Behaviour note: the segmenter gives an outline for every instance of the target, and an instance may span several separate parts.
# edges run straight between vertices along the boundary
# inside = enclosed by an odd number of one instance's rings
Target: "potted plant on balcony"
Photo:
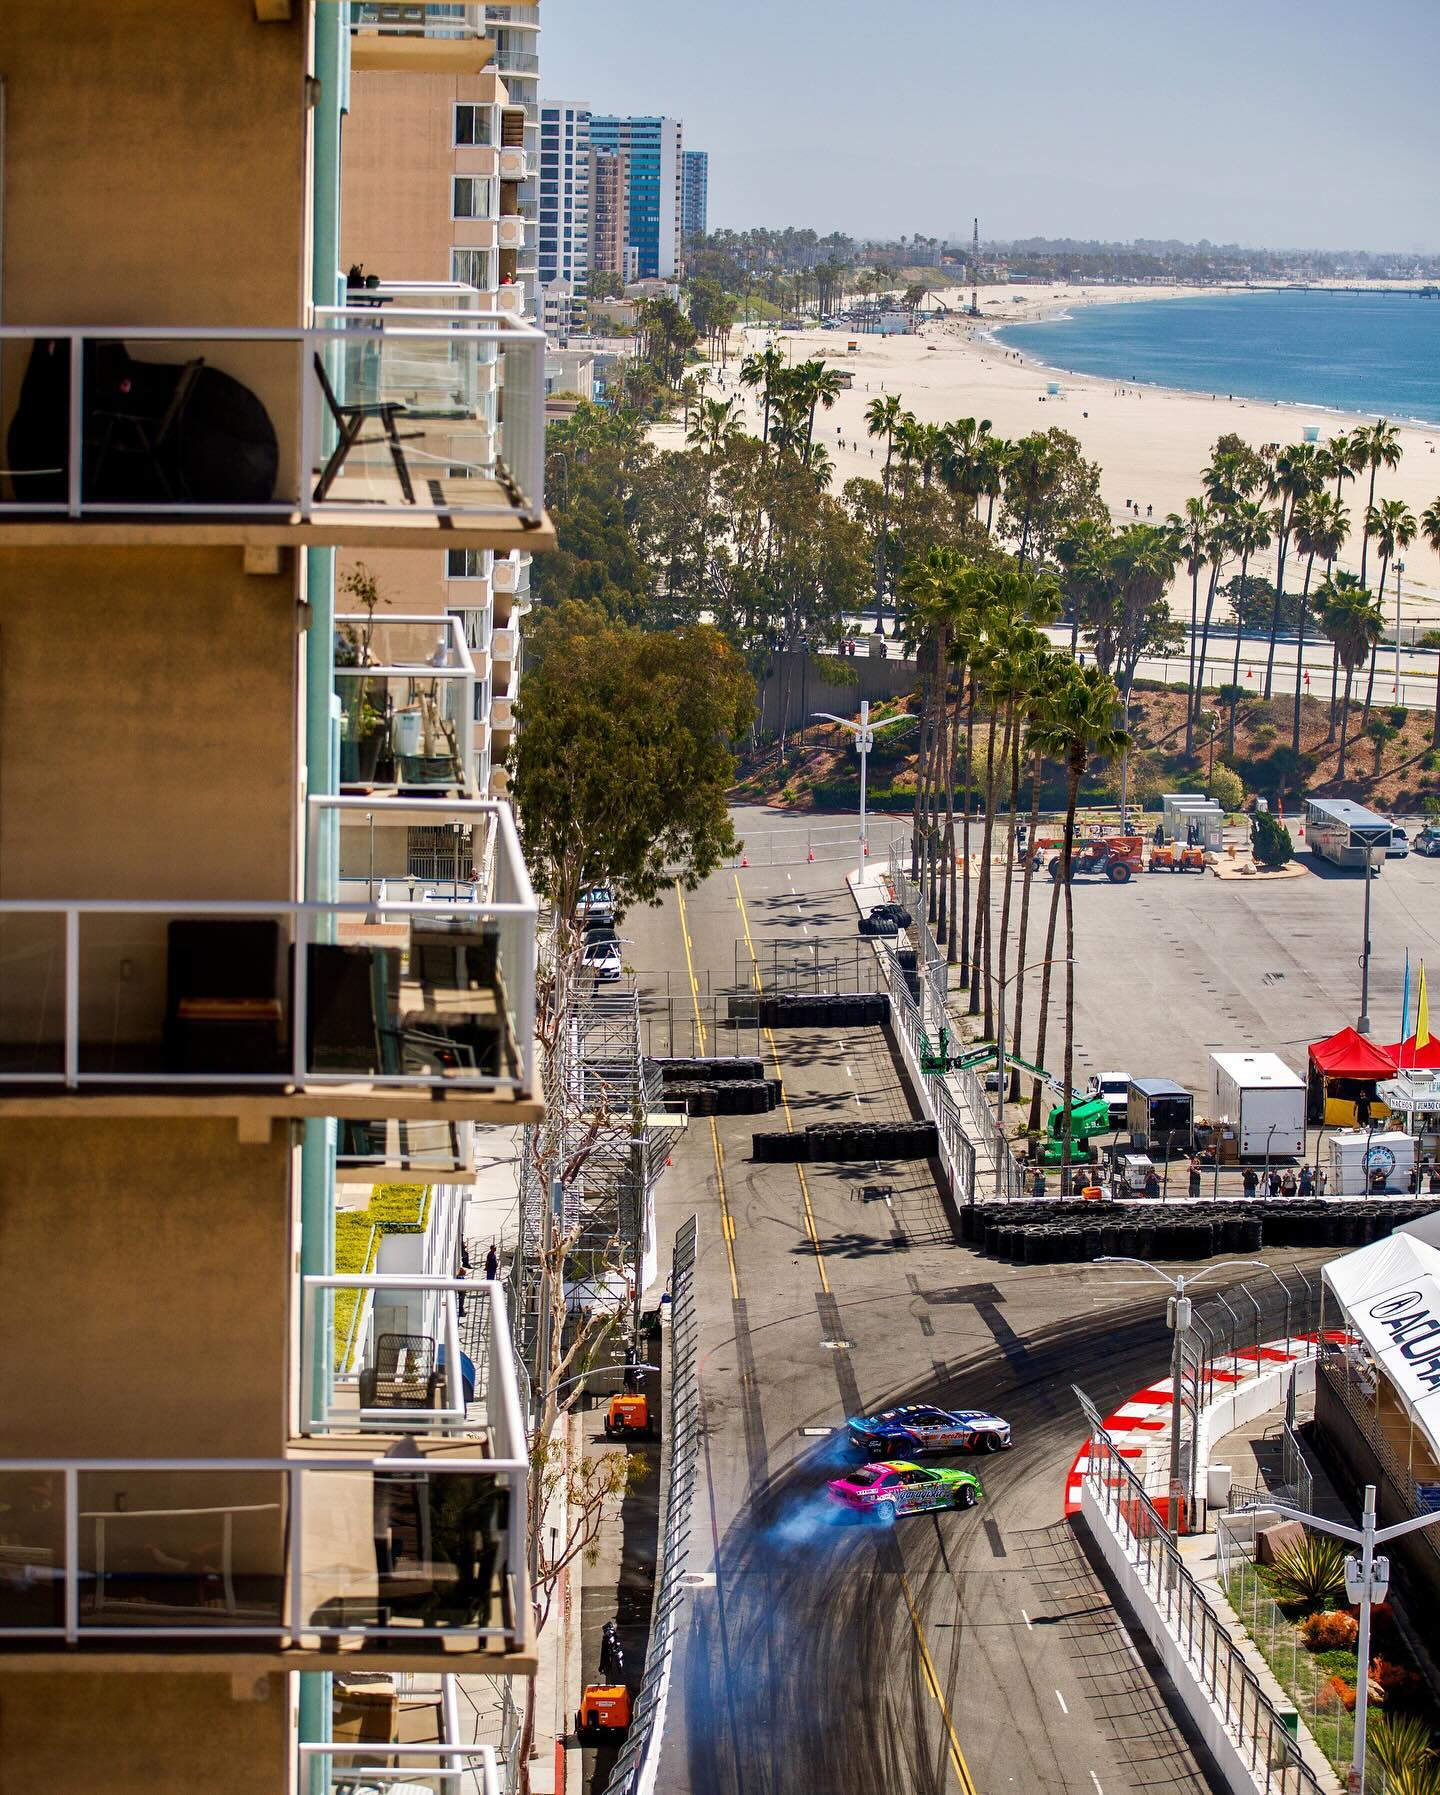
[[[342,782],[366,783],[373,780],[385,741],[386,729],[386,701],[384,685],[361,676],[345,682],[351,689],[347,697],[345,726],[342,731]],[[377,578],[365,563],[358,563],[341,577],[340,590],[364,611],[364,623],[343,622],[336,632],[335,665],[367,667],[374,664],[373,639],[375,612],[381,600]]]

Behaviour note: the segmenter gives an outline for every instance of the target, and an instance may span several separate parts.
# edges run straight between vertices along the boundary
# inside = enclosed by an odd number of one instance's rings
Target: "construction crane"
[[[972,253],[970,273],[972,286],[970,312],[971,317],[978,317],[980,313],[978,298],[979,239],[978,230],[978,216],[973,219]]]

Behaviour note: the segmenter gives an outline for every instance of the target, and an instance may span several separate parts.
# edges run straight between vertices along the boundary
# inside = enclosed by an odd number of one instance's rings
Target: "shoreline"
[[[1033,350],[1007,344],[1003,332],[1015,326],[1074,321],[1077,309],[1074,300],[1038,307],[1033,314],[995,321],[991,332],[985,332],[998,350],[1009,350],[1029,365],[1073,380],[1144,388],[1148,391],[1173,393],[1215,400],[1221,395],[1201,386],[1179,386],[1148,379],[1114,377],[1071,368],[1057,361],[1047,361]],[[1273,406],[1281,410],[1305,410],[1335,421],[1338,429],[1350,429],[1381,416],[1400,428],[1433,433],[1440,432],[1440,419],[1405,413],[1358,411],[1310,400],[1278,398],[1252,393],[1225,395],[1227,401]],[[1236,288],[1127,290],[1112,303],[1160,303],[1197,298],[1240,297],[1265,289]],[[1419,283],[1375,285],[1375,294],[1418,292]],[[1088,305],[1108,303],[1102,296],[1082,303],[1082,310]],[[1317,287],[1296,290],[1320,292],[1328,289]]]

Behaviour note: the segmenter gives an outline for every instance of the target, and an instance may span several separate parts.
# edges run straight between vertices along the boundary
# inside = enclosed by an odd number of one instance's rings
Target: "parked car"
[[[1108,1105],[1112,1125],[1117,1128],[1125,1127],[1128,1117],[1128,1104],[1131,1079],[1127,1071],[1105,1071],[1090,1076],[1087,1089],[1092,1098],[1104,1097]]]
[[[610,939],[587,944],[582,956],[582,966],[592,974],[598,983],[618,982],[621,978],[623,969],[620,944],[618,940]]]
[[[1440,857],[1440,825],[1427,825],[1420,830],[1413,844],[1415,852],[1426,857]]]
[[[1387,848],[1387,858],[1402,858],[1407,857],[1410,851],[1409,839],[1406,830],[1398,824],[1392,824],[1390,843]]]
[[[615,903],[613,891],[608,886],[597,886],[588,889],[581,894],[576,906],[576,919],[581,922],[596,921],[613,922],[615,918]]]

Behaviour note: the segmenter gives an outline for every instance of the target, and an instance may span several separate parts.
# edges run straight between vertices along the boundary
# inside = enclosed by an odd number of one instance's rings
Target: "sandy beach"
[[[1108,380],[1055,371],[1006,349],[990,332],[998,322],[1021,322],[1093,305],[1183,298],[1200,290],[1175,287],[1085,288],[1058,285],[981,291],[982,320],[946,319],[925,325],[918,335],[854,336],[844,330],[782,333],[775,338],[793,360],[821,357],[853,374],[854,384],[817,423],[817,434],[834,460],[836,488],[854,474],[878,475],[885,449],[864,435],[863,414],[874,396],[893,391],[920,420],[937,423],[964,416],[990,419],[996,434],[1009,439],[1057,425],[1073,434],[1102,469],[1101,491],[1118,524],[1135,518],[1125,501],[1138,502],[1140,519],[1159,520],[1201,490],[1200,477],[1216,437],[1233,431],[1255,445],[1299,441],[1305,425],[1318,426],[1322,439],[1357,423],[1352,414],[1142,386],[1120,388]],[[1440,495],[1440,430],[1401,428],[1404,455],[1398,469],[1381,471],[1376,498],[1402,498],[1417,516]],[[1440,629],[1440,561],[1418,538],[1405,557],[1403,617]],[[724,391],[746,401],[748,426],[758,432],[761,414],[753,395],[737,385],[739,355],[764,345],[770,331],[735,331]],[[1358,570],[1366,475],[1344,489],[1353,531],[1341,564]],[[671,447],[682,439],[679,424],[657,428],[656,440]],[[1387,616],[1393,616],[1393,573],[1384,598]],[[958,305],[969,299],[957,291],[944,296]],[[1258,565],[1273,573],[1273,556]]]

